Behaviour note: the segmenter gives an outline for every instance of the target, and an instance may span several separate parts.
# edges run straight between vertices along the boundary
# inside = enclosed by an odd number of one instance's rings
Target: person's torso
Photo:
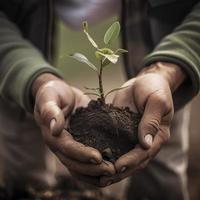
[[[142,57],[152,49],[154,45],[158,43],[162,37],[171,32],[184,18],[191,10],[195,3],[196,3],[200,0],[119,0],[122,5],[122,28],[123,42],[126,48],[128,48],[130,56],[126,58],[126,70],[129,76],[134,74],[138,69],[135,70],[139,64]],[[107,8],[107,10],[114,8],[110,6],[115,0],[106,1],[98,0],[92,1],[92,0],[85,1],[75,0],[27,0],[29,1],[21,0],[9,0],[5,1],[0,1],[0,8],[7,16],[10,20],[16,23],[25,38],[29,40],[44,53],[47,58],[50,53],[53,30],[52,28],[53,24],[54,8],[54,3],[60,2],[65,10],[62,12],[68,12],[67,17],[70,18],[70,9],[74,11],[71,14],[73,20],[73,15],[77,9],[84,10],[88,17],[94,18],[94,14],[99,15],[102,9]],[[85,6],[84,3],[88,3],[90,2],[90,4],[94,3],[95,13],[90,9],[94,6]],[[75,7],[70,7],[75,3],[76,3]],[[136,55],[139,52],[141,56]]]

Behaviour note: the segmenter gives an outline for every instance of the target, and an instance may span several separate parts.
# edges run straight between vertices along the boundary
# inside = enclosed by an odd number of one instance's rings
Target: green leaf
[[[94,47],[97,49],[98,49],[98,45],[96,43],[93,39],[88,32],[88,25],[87,21],[84,21],[82,24],[83,30],[87,37],[90,42],[93,46]]]
[[[96,43],[89,34],[88,32],[84,31],[84,32],[86,35],[88,39],[93,46],[94,48],[98,49],[98,45]]]
[[[116,64],[118,60],[119,56],[119,55],[114,54],[108,55],[110,54],[105,54],[98,51],[98,54],[109,60],[111,63]]]
[[[106,32],[104,36],[104,42],[105,44],[109,44],[115,40],[119,35],[120,31],[120,24],[117,20],[117,22],[114,22],[109,28]]]
[[[127,86],[126,86],[118,88],[113,89],[106,94],[105,97],[105,98],[112,93],[116,91],[118,91],[126,88],[130,86],[129,85]]]
[[[83,63],[87,64],[90,68],[97,72],[98,72],[98,70],[95,65],[94,65],[87,59],[88,58],[83,55],[84,54],[79,53],[75,53],[69,56],[82,63]]]
[[[115,52],[115,54],[119,53],[117,54],[127,53],[128,51],[129,50],[119,48],[119,50],[118,48]]]

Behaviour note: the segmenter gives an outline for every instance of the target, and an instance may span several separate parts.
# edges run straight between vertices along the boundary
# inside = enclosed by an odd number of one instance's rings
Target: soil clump
[[[97,100],[91,100],[86,108],[81,107],[76,109],[75,113],[71,117],[68,130],[78,142],[82,143],[87,146],[90,146],[100,151],[104,159],[113,163],[121,156],[129,151],[134,148],[137,143],[138,145],[138,139],[137,135],[138,127],[141,117],[141,114],[133,113],[128,107],[124,108],[120,108],[116,107],[111,104],[106,104],[101,101],[101,99]]]

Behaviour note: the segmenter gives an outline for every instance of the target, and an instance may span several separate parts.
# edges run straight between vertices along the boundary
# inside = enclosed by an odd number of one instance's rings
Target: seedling
[[[99,47],[89,33],[88,26],[88,22],[83,22],[83,30],[89,41],[94,49],[94,54],[97,60],[98,66],[89,61],[87,57],[80,53],[75,53],[70,56],[80,62],[86,64],[97,74],[98,80],[98,88],[85,88],[90,91],[85,94],[91,95],[95,95],[99,99],[90,101],[87,107],[80,107],[76,109],[72,116],[71,114],[68,130],[77,141],[82,143],[87,146],[90,146],[94,148],[99,150],[102,155],[103,159],[114,163],[118,158],[132,149],[138,144],[137,132],[138,128],[138,124],[141,118],[141,116],[136,113],[134,113],[127,107],[117,107],[112,104],[106,104],[105,101],[107,96],[113,92],[124,88],[126,87],[122,87],[113,89],[106,93],[104,91],[102,79],[103,71],[108,65],[117,63],[121,54],[127,52],[127,50],[123,49],[112,50],[110,47],[112,43],[116,40],[119,35],[120,31],[120,26],[119,22],[115,22],[109,27],[104,36],[105,47]]]
[[[105,100],[108,95],[115,91],[123,89],[124,87],[116,88],[111,90],[105,94],[102,79],[103,71],[105,67],[112,63],[112,64],[116,64],[118,62],[119,58],[122,53],[127,53],[128,51],[120,48],[116,50],[111,50],[110,46],[118,37],[120,33],[120,23],[117,21],[112,24],[105,33],[104,38],[105,47],[101,48],[100,48],[94,40],[89,33],[88,23],[85,21],[82,23],[83,31],[87,37],[88,40],[94,48],[94,54],[99,64],[98,68],[97,66],[95,66],[91,61],[90,62],[86,56],[80,53],[75,53],[69,56],[71,57],[82,63],[84,63],[88,65],[92,70],[96,72],[98,78],[98,82],[99,86],[97,88],[93,88],[85,87],[89,92],[88,92],[84,94],[90,95],[94,95],[98,97],[101,101],[103,103],[105,103]]]

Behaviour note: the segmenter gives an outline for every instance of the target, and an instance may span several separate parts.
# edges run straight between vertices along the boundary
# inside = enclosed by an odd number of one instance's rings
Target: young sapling
[[[94,95],[100,98],[101,102],[104,103],[107,96],[113,92],[124,88],[125,87],[117,88],[113,89],[106,94],[104,92],[103,82],[102,80],[103,72],[104,68],[110,64],[111,63],[116,64],[119,58],[121,53],[127,53],[128,51],[120,48],[116,50],[115,51],[107,47],[118,38],[120,31],[120,23],[118,22],[114,22],[109,28],[106,32],[104,36],[104,42],[106,46],[102,48],[100,48],[91,36],[88,31],[88,24],[85,20],[82,25],[83,26],[83,30],[87,37],[89,41],[95,49],[94,53],[97,60],[99,64],[99,67],[96,67],[93,63],[88,60],[86,56],[80,53],[75,53],[69,56],[80,62],[87,64],[92,70],[96,72],[98,79],[99,88],[90,88],[86,87],[84,88],[90,91],[90,92],[85,93],[89,95]]]
[[[103,75],[103,71],[105,67],[112,63],[113,64],[117,63],[121,54],[129,52],[126,50],[120,48],[116,50],[112,50],[110,47],[111,43],[115,41],[118,37],[120,33],[120,22],[115,22],[109,27],[104,36],[105,47],[100,48],[94,40],[89,33],[88,24],[87,22],[83,22],[83,30],[88,40],[94,48],[94,53],[99,65],[97,66],[88,60],[86,56],[80,53],[75,53],[69,56],[80,62],[86,64],[96,73],[98,80],[98,87],[94,88],[84,87],[88,90],[87,95],[94,95],[98,97],[97,100],[91,100],[87,108],[77,108],[75,112],[71,117],[68,130],[73,136],[76,140],[88,146],[93,147],[97,149],[101,152],[104,159],[109,161],[114,162],[122,155],[133,149],[138,142],[137,133],[138,126],[140,119],[140,115],[132,112],[128,107],[124,108],[115,107],[111,104],[106,104],[106,97],[113,92],[126,88],[124,87],[115,88],[105,93],[102,79]]]

